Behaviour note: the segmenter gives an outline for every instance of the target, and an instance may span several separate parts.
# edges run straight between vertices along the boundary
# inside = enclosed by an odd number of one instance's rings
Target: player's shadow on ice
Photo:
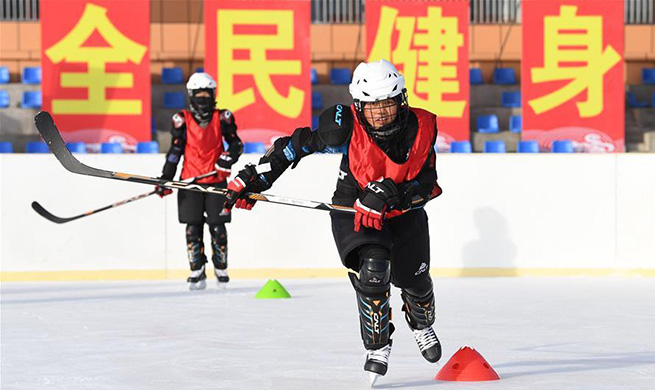
[[[631,352],[612,354],[604,354],[597,356],[592,356],[588,355],[584,357],[561,359],[555,359],[505,363],[495,364],[494,367],[502,378],[513,378],[538,375],[603,370],[613,369],[655,364],[655,351],[646,351],[642,352]],[[508,372],[508,370],[521,367],[526,368],[534,368],[527,371]]]
[[[459,276],[517,276],[516,269],[514,262],[517,255],[517,247],[511,237],[505,217],[493,208],[487,207],[474,210],[474,221],[478,232],[479,238],[466,244],[462,252],[463,267]]]

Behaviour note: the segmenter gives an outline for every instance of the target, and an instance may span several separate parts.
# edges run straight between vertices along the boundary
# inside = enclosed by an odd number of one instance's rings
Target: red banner
[[[120,142],[128,149],[133,148],[137,141],[150,141],[151,94],[149,49],[149,1],[107,0],[68,0],[64,1],[42,0],[41,5],[43,109],[51,112],[66,141],[71,142],[79,141],[96,144],[103,142]]]
[[[269,144],[277,137],[290,134],[296,127],[311,126],[310,39],[310,2],[293,0],[279,1],[205,0],[206,51],[205,68],[217,81],[217,107],[233,110],[239,129],[239,135],[245,143],[259,141]]]
[[[523,110],[523,139],[537,140],[542,150],[549,151],[554,140],[571,139],[577,152],[624,152],[625,125],[623,68],[624,64],[624,2],[620,0],[525,0],[522,4],[523,14],[522,102]]]
[[[468,54],[469,4],[468,0],[418,1],[396,0],[367,0],[366,7],[367,54],[368,61],[386,59],[393,63],[405,77],[409,104],[414,107],[424,108],[438,115],[439,137],[437,141],[439,150],[449,150],[451,141],[469,140],[469,63]]]

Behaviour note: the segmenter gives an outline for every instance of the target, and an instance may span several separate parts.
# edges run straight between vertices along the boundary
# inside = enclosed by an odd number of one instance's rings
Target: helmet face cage
[[[211,88],[203,88],[199,89],[189,89],[188,94],[190,102],[190,107],[191,111],[196,119],[204,122],[209,121],[215,109],[215,89]],[[199,97],[195,96],[200,92],[208,92],[210,96],[208,97]]]
[[[406,126],[408,118],[408,111],[407,92],[404,88],[401,93],[391,98],[398,107],[396,117],[392,122],[376,129],[370,124],[364,115],[364,110],[374,110],[373,108],[367,107],[368,104],[373,102],[363,102],[358,99],[353,100],[359,122],[361,123],[367,133],[375,139],[382,141],[385,141],[390,139],[401,132]]]

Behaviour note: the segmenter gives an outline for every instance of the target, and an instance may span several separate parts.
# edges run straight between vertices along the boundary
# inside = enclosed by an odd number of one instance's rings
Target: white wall
[[[615,154],[468,155],[444,154],[438,157],[438,171],[444,194],[426,207],[430,220],[433,268],[544,268],[655,269],[655,155]],[[75,175],[65,171],[51,155],[6,155],[0,155],[0,268],[4,275],[18,272],[116,270],[166,270],[186,268],[184,226],[177,222],[176,195],[161,200],[156,196],[63,225],[54,224],[37,215],[29,205],[34,199],[58,216],[71,216],[150,190],[144,185]],[[260,202],[252,212],[237,210],[228,228],[231,269],[285,268],[339,268],[340,264],[332,239],[328,213]],[[329,201],[336,181],[340,156],[317,155],[306,158],[297,168],[286,173],[269,192],[292,197]],[[78,155],[81,161],[100,168],[153,176],[159,175],[164,160],[163,155]],[[259,156],[245,155],[238,166],[256,160]]]

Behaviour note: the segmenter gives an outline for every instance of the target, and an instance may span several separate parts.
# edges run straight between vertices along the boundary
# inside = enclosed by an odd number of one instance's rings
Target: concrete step
[[[501,140],[505,142],[506,150],[508,152],[516,152],[518,143],[521,139],[521,134],[507,131],[502,131],[498,133],[483,133],[471,132],[471,141],[472,147],[474,152],[484,152],[484,145],[485,141],[492,140]]]
[[[521,108],[490,107],[471,107],[470,114],[470,126],[471,132],[477,131],[477,117],[483,115],[495,115],[498,117],[500,129],[503,130],[509,130],[509,120],[510,116],[515,115],[521,115]]]

